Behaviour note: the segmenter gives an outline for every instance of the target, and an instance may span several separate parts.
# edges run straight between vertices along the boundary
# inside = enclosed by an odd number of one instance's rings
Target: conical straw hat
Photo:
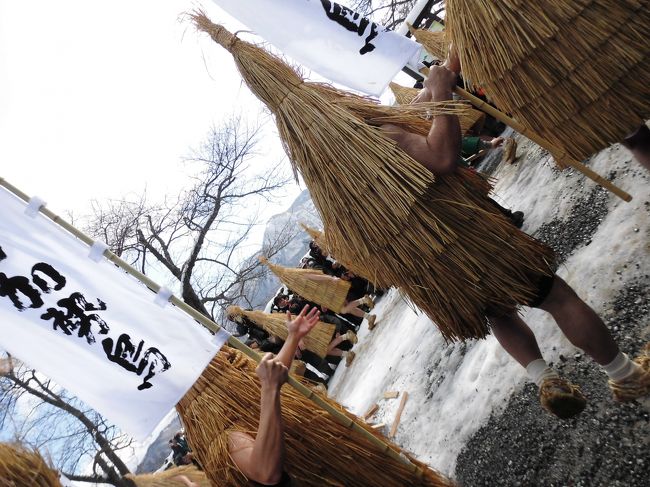
[[[279,337],[283,340],[287,340],[288,332],[286,324],[287,320],[286,314],[282,313],[266,313],[256,310],[244,310],[237,306],[229,306],[227,309],[228,318],[232,319],[238,316],[241,316],[249,320],[272,335]],[[306,348],[321,357],[327,356],[327,348],[332,339],[335,332],[336,326],[332,324],[319,321],[316,325],[303,340]]]
[[[324,274],[321,270],[315,269],[301,269],[284,267],[270,262],[265,257],[260,257],[260,261],[269,267],[274,274],[292,291],[307,300],[338,313],[342,310],[346,303],[346,298],[351,286],[350,282],[345,280]]]
[[[412,25],[408,25],[409,30],[418,42],[434,57],[440,60],[446,59],[449,47],[449,43],[445,31],[432,31],[424,29],[415,29]]]
[[[375,125],[382,122],[392,123],[390,117],[378,120],[358,98],[327,85],[307,83],[283,61],[264,50],[236,38],[200,13],[193,18],[198,27],[231,52],[243,78],[252,90],[273,112],[280,135],[294,168],[301,173],[323,222],[329,252],[350,270],[382,288],[396,286],[436,323],[444,337],[450,340],[483,337],[490,331],[486,314],[507,313],[534,298],[540,276],[553,274],[552,251],[516,229],[485,197],[489,182],[477,173],[461,169],[437,179],[389,139]],[[417,105],[387,108],[412,109]]]
[[[58,473],[49,466],[37,451],[31,451],[17,444],[0,443],[0,485],[5,485],[15,487],[61,487]]]
[[[499,109],[512,115],[516,120],[555,145],[561,147],[579,161],[613,143],[621,140],[650,117],[650,6],[646,0],[602,0],[595,2],[572,0],[544,2],[538,1],[502,0],[498,2],[482,0],[447,0],[447,31],[458,50],[465,79],[483,88]]]
[[[186,477],[192,482],[196,483],[200,487],[211,487],[211,484],[204,472],[193,466],[188,465],[169,469],[164,471],[150,474],[141,474],[139,475],[129,474],[124,477],[134,482],[137,487],[186,487],[187,484],[177,478],[182,475]]]
[[[452,482],[412,458],[411,464],[401,461],[396,453],[403,453],[397,446],[387,443],[391,454],[380,450],[364,436],[349,428],[354,422],[375,437],[381,438],[359,419],[334,402],[319,396],[342,414],[346,421],[336,421],[320,407],[304,399],[292,388],[283,386],[281,399],[286,449],[285,469],[292,478],[292,485],[320,487],[328,485],[400,487],[407,486],[452,486]],[[189,441],[206,473],[215,486],[226,487],[247,485],[246,480],[233,463],[228,453],[227,436],[229,431],[243,431],[255,437],[259,424],[260,385],[254,371],[256,364],[235,350],[224,347],[177,406]],[[240,367],[240,373],[227,375],[222,372],[233,367]]]
[[[396,102],[401,105],[406,105],[411,103],[420,90],[419,89],[406,87],[393,82],[390,82],[389,86],[395,97]],[[485,113],[479,110],[473,109],[469,109],[464,113],[459,115],[459,120],[461,127],[461,132],[464,134],[478,123],[483,121],[485,118]],[[431,124],[429,122],[429,129]]]

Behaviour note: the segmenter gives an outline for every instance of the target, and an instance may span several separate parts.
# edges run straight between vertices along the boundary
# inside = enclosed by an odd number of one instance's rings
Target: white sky
[[[0,0],[0,175],[30,195],[39,195],[58,214],[72,209],[76,215],[85,213],[91,199],[103,200],[146,190],[151,195],[177,193],[188,171],[180,159],[203,139],[210,126],[234,111],[242,110],[252,119],[258,117],[260,105],[242,84],[229,54],[187,23],[179,21],[179,14],[202,4],[187,0],[115,0],[111,1],[67,0],[61,2]],[[276,137],[267,137],[262,152],[270,155],[259,161],[259,166],[277,163],[283,155]],[[202,5],[211,18],[233,29],[243,28],[210,1],[205,1]],[[281,205],[266,208],[267,217],[285,209],[300,190],[291,188]]]

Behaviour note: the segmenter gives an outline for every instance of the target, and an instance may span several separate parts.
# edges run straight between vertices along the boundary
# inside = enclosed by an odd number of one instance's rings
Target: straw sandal
[[[351,342],[352,344],[356,344],[358,341],[357,335],[351,330],[348,330],[345,335],[347,341]]]
[[[557,377],[558,378],[548,378],[543,381],[540,387],[539,396],[542,407],[552,414],[562,419],[566,419],[574,416],[583,411],[586,405],[586,400],[578,387],[565,379]]]
[[[640,366],[640,370],[636,371],[629,377],[621,381],[615,381],[609,380],[608,384],[612,392],[614,400],[618,402],[628,402],[646,396],[650,394],[650,343],[648,343],[638,357],[633,361]]]
[[[504,143],[503,150],[502,161],[506,163],[511,164],[516,160],[517,142],[514,138],[507,138]]]
[[[372,314],[367,317],[368,325],[369,330],[373,330],[375,328],[376,324],[375,325],[376,319],[376,315]]]
[[[375,304],[372,298],[368,295],[364,295],[363,300],[363,304],[364,304],[371,310],[374,308]]]
[[[356,355],[355,352],[351,351],[347,351],[346,353],[345,351],[345,358],[346,366],[350,366],[352,363]]]

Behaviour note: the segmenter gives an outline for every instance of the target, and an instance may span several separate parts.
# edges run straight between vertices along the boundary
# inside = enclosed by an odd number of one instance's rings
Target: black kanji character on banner
[[[56,291],[60,290],[66,285],[66,279],[53,267],[46,263],[42,262],[34,265],[31,270],[32,280],[44,293],[49,293],[52,289]],[[40,275],[42,274],[52,279],[55,285],[51,288],[46,280]]]
[[[130,372],[133,372],[140,376],[146,371],[142,384],[138,385],[138,390],[150,389],[153,385],[149,381],[158,372],[164,372],[172,366],[165,356],[156,347],[150,347],[140,356],[144,347],[144,341],[140,341],[137,347],[131,342],[131,337],[127,334],[121,334],[115,343],[112,338],[106,338],[101,342],[108,359]]]
[[[23,312],[26,308],[21,299],[27,298],[30,301],[29,308],[38,308],[43,305],[43,301],[38,290],[33,287],[27,277],[21,276],[17,276],[9,277],[5,274],[0,272],[0,297],[9,297],[12,303],[17,310]]]
[[[0,261],[1,261],[7,258],[7,256],[5,252],[3,250],[1,246],[0,248]]]
[[[93,304],[88,302],[82,294],[78,292],[74,292],[67,298],[63,298],[56,303],[62,309],[48,308],[46,313],[41,315],[41,319],[48,321],[53,318],[53,330],[60,328],[66,335],[70,335],[76,330],[78,330],[78,337],[84,337],[90,345],[95,342],[95,338],[92,332],[92,327],[95,323],[99,329],[98,334],[108,334],[109,327],[105,321],[96,314],[85,314],[89,311],[102,311],[107,309],[105,303],[97,298],[98,308]]]
[[[358,52],[363,55],[374,50],[376,46],[370,42],[379,34],[379,26],[360,14],[348,8],[327,0],[320,0],[328,18],[334,21],[348,30],[356,33],[360,36],[364,35],[369,25],[370,27],[370,32],[365,39],[365,44]]]

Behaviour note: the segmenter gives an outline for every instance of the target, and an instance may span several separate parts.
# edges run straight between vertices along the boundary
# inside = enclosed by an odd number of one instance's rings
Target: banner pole
[[[376,447],[379,451],[404,464],[410,466],[412,471],[418,476],[423,476],[423,470],[411,462],[397,451],[389,444],[362,427],[354,420],[338,410],[313,391],[289,375],[287,382],[303,396],[313,402],[326,411],[340,424],[358,433]],[[123,260],[108,249],[103,252],[104,257],[117,266],[140,281],[155,293],[161,290],[161,286]],[[42,214],[90,247],[94,243],[93,239],[44,206],[39,209]],[[215,333],[222,329],[219,325],[172,294],[170,301],[208,329]],[[262,356],[229,334],[227,341],[228,345],[242,352],[258,364]],[[28,204],[30,197],[0,176],[0,185],[17,197]]]

